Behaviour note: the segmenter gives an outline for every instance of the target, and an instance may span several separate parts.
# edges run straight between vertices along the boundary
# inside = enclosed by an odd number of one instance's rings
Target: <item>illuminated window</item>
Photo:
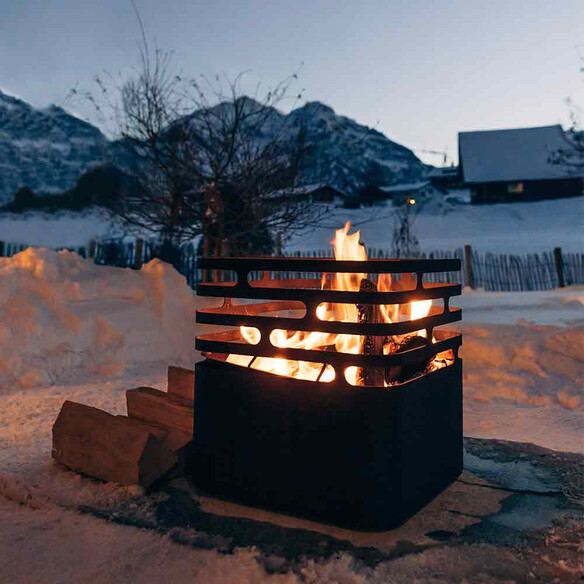
[[[510,193],[523,193],[524,191],[524,183],[520,182],[515,182],[517,183],[508,183],[507,186],[507,192]]]

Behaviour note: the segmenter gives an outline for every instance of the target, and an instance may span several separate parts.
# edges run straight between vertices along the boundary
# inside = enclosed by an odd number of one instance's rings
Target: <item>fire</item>
[[[279,348],[321,349],[334,346],[337,352],[352,354],[359,354],[363,352],[365,337],[361,335],[339,334],[275,329],[270,336],[270,343]],[[253,358],[249,356],[230,354],[227,359],[228,362],[284,376],[313,381],[330,382],[335,379],[335,370],[329,365],[276,358],[261,357]],[[367,261],[366,248],[360,242],[360,230],[349,235],[350,225],[348,221],[343,228],[336,231],[332,242],[335,260]],[[317,306],[316,313],[319,320],[326,321],[359,322],[359,308],[353,304],[324,303]],[[329,276],[323,275],[320,288],[358,292],[369,274],[363,273],[335,273]],[[431,299],[409,303],[409,320],[423,319],[429,312],[432,305]],[[379,305],[379,313],[383,322],[391,323],[397,321],[404,309],[397,305]],[[240,330],[243,340],[250,344],[256,344],[260,342],[261,333],[256,328],[241,326]],[[375,285],[379,291],[388,291],[392,289],[391,274],[380,274]],[[343,373],[350,384],[359,386],[359,367],[346,367]],[[422,330],[399,337],[417,336],[426,337],[426,330]],[[388,353],[388,346],[384,346],[384,353]]]

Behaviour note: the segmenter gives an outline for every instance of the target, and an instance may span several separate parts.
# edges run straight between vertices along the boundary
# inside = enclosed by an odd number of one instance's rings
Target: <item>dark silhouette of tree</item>
[[[131,77],[119,80],[110,75],[95,78],[98,98],[90,92],[71,91],[92,103],[119,139],[114,148],[113,162],[124,164],[124,171],[132,177],[136,188],[126,189],[111,206],[112,212],[126,223],[157,234],[167,251],[199,233],[213,240],[215,253],[249,253],[270,248],[276,238],[283,240],[317,222],[321,212],[308,202],[292,195],[298,179],[308,160],[305,127],[289,127],[275,107],[288,97],[290,86],[297,76],[293,75],[260,97],[259,86],[253,98],[240,94],[241,75],[232,81],[217,76],[215,80],[186,78],[172,70],[171,54],[150,48],[142,27],[139,65]],[[207,204],[209,188],[217,193],[214,199],[221,199],[222,213],[216,216]],[[209,220],[209,215],[221,223],[219,227]]]
[[[9,210],[19,211],[34,207],[36,203],[37,199],[35,194],[32,189],[27,186],[23,186],[18,189],[13,195],[13,199],[10,205],[11,209]]]
[[[575,103],[571,98],[567,98],[566,102],[569,109],[570,121],[570,127],[564,134],[566,145],[551,154],[549,159],[552,164],[558,165],[573,171],[575,176],[581,176],[584,171],[584,132],[581,121],[582,119],[582,108]],[[579,74],[584,74],[584,66],[580,66]],[[584,57],[581,57],[581,62],[584,62]]]
[[[584,172],[584,133],[581,123],[581,109],[576,106],[571,100],[567,100],[570,110],[570,118],[571,124],[568,130],[564,132],[566,146],[557,150],[550,155],[550,161],[551,163],[565,168],[573,172],[575,176],[581,176]]]
[[[370,204],[374,202],[380,198],[380,188],[386,184],[386,180],[381,167],[377,164],[370,162],[367,167],[363,177],[363,186],[359,194],[359,198],[363,203]]]
[[[71,190],[71,195],[78,205],[85,207],[96,205],[108,208],[114,207],[119,200],[132,188],[137,188],[130,177],[126,176],[122,171],[110,163],[93,168],[85,172],[78,180],[76,186]]]
[[[397,258],[402,258],[417,257],[420,252],[419,241],[415,233],[414,227],[415,219],[419,205],[412,199],[408,198],[398,204],[394,217],[394,225],[392,239],[392,257]]]

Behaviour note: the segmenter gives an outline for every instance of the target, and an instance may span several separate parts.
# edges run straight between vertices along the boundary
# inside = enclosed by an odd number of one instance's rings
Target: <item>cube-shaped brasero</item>
[[[426,329],[427,345],[395,355],[350,355],[348,365],[392,365],[416,362],[420,355],[452,350],[448,365],[384,387],[352,386],[337,374],[343,366],[343,354],[311,351],[311,361],[322,354],[321,362],[333,365],[338,377],[333,383],[287,377],[224,361],[228,353],[259,355],[299,358],[300,353],[260,344],[244,348],[232,332],[198,337],[197,345],[208,357],[195,366],[194,444],[190,469],[194,483],[209,493],[245,503],[348,527],[371,530],[385,530],[403,523],[450,484],[462,471],[462,362],[457,355],[461,336],[433,330],[435,326],[460,319],[460,312],[449,309],[446,299],[443,312],[409,324],[409,330]],[[263,317],[252,309],[236,310],[229,302],[219,309],[210,309],[198,314],[198,322],[225,324],[258,326],[264,335],[287,319]],[[227,293],[224,285],[207,285],[209,289],[236,297],[272,299],[276,285],[267,286],[259,292],[240,276],[241,264],[235,261],[241,281]],[[425,288],[420,285],[408,294],[413,301],[420,297],[445,298],[459,292],[454,284]],[[366,325],[361,334],[397,331],[404,335],[404,323]],[[304,302],[311,313],[319,299],[318,290],[305,290]],[[415,272],[458,269],[425,263]],[[334,327],[347,326],[352,334],[358,331],[358,323],[335,323]],[[397,291],[394,301],[407,302],[407,294]],[[304,330],[315,324],[313,315],[307,316]],[[223,267],[207,259],[208,268]],[[376,302],[370,292],[366,302]],[[388,302],[388,292],[379,300]],[[286,293],[275,298],[287,300]],[[370,272],[364,266],[355,270]],[[314,301],[307,292],[316,293]]]

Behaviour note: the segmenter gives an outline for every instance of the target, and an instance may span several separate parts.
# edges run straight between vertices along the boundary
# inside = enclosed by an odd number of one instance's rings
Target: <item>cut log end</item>
[[[53,442],[52,455],[57,461],[71,469],[98,479],[117,482],[123,485],[137,484],[147,488],[174,466],[178,460],[178,456],[161,441],[161,433],[123,417],[113,415],[86,405],[66,400],[53,426]]]

